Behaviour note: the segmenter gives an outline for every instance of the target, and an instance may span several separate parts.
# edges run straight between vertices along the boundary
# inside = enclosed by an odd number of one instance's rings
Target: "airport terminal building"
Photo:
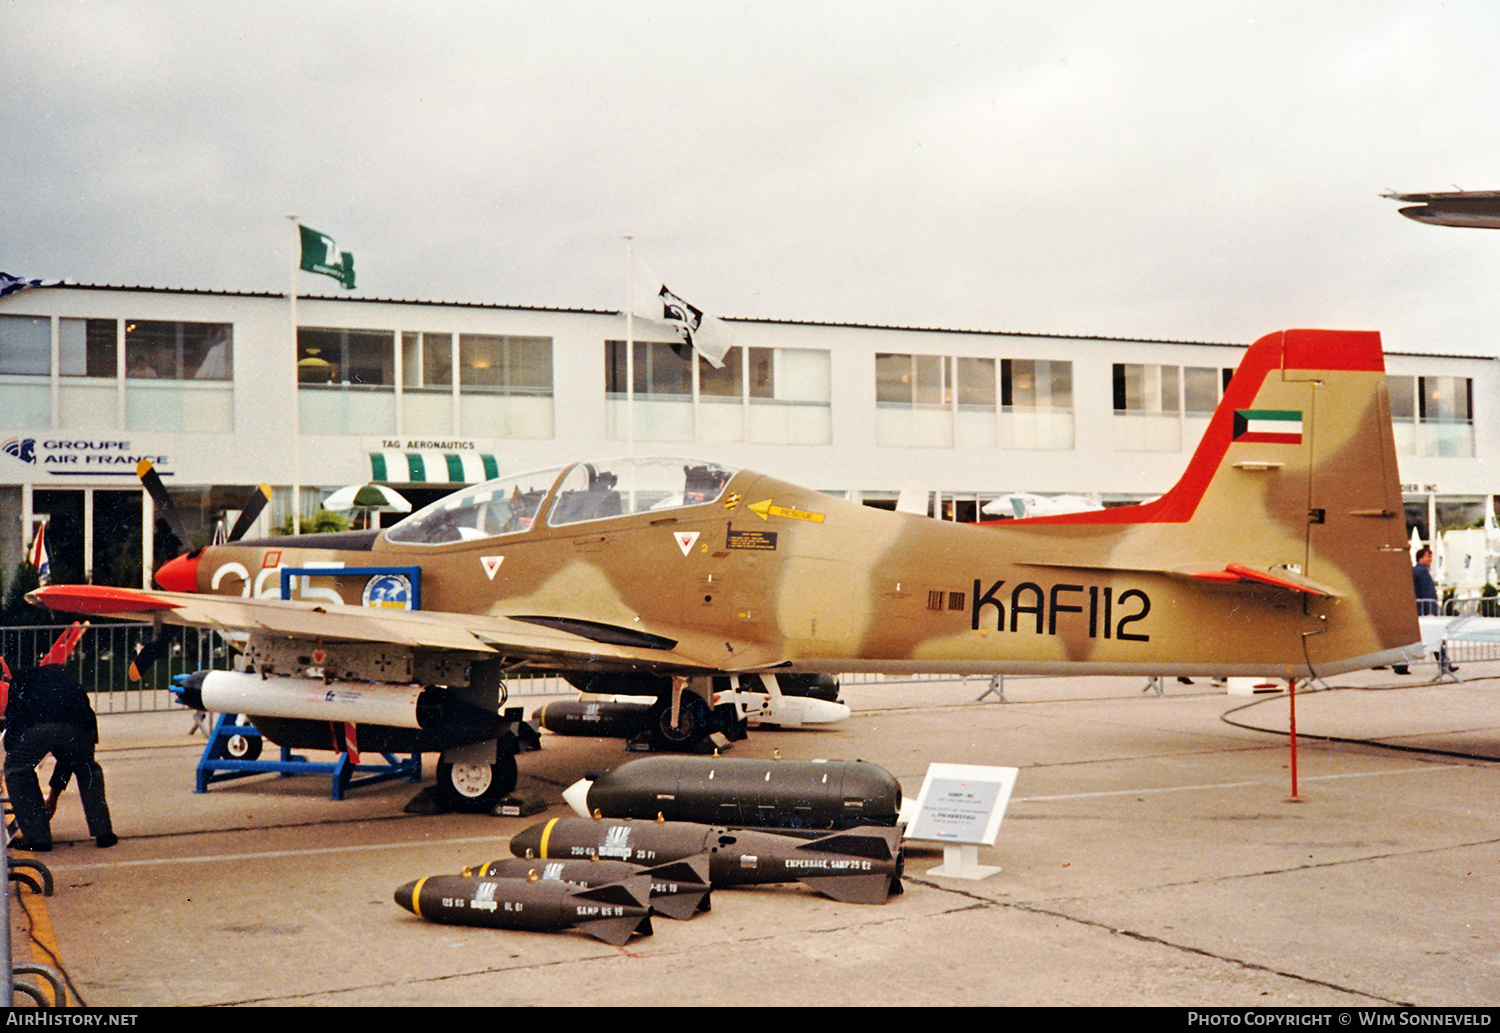
[[[275,492],[259,530],[289,522],[294,497],[307,515],[340,486],[368,481],[392,485],[418,507],[459,486],[505,473],[626,454],[683,456],[751,468],[868,504],[892,506],[904,486],[929,489],[935,517],[972,522],[985,504],[1015,492],[1085,495],[1107,504],[1139,501],[1167,491],[1181,473],[1248,342],[1206,343],[730,319],[734,344],[720,370],[688,352],[668,329],[614,312],[328,297],[167,289],[71,285],[24,289],[0,299],[0,567],[8,579],[43,518],[56,579],[139,585],[159,557],[155,523],[134,472],[141,457],[152,460],[181,511],[205,533],[262,481]],[[1393,421],[1410,524],[1422,535],[1481,522],[1500,488],[1482,461],[1500,453],[1500,373],[1493,359],[1445,355],[1437,341],[1429,354],[1388,353]]]

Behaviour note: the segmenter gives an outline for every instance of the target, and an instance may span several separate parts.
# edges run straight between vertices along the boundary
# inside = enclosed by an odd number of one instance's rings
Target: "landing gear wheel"
[[[451,810],[469,813],[486,813],[514,790],[518,779],[517,763],[514,754],[505,753],[493,764],[461,762],[455,763],[439,762],[437,766],[435,791],[440,800]]]
[[[695,694],[684,692],[681,698],[678,723],[674,726],[671,722],[671,706],[669,701],[660,701],[653,706],[648,725],[653,750],[665,752],[691,752],[715,730],[714,715],[704,700]]]
[[[733,704],[722,704],[714,709],[719,729],[731,742],[747,739],[748,719],[737,717],[735,708]]]
[[[236,760],[252,761],[258,759],[262,751],[262,740],[258,737],[254,737],[236,734],[229,737],[225,740],[224,749],[229,759]]]

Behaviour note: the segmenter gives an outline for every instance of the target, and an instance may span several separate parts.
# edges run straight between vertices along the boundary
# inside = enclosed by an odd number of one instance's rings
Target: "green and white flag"
[[[351,253],[339,251],[331,237],[303,225],[299,225],[301,237],[301,259],[300,268],[306,271],[332,276],[339,281],[345,289],[353,289],[355,285],[354,260]]]
[[[1285,444],[1301,444],[1303,435],[1303,411],[1283,410],[1236,410],[1234,414],[1233,441]]]

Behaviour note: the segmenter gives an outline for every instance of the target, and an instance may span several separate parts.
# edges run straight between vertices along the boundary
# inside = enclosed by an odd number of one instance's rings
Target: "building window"
[[[827,445],[832,443],[830,354],[827,350],[788,348],[735,348],[725,358],[726,366],[744,352],[748,428],[745,437],[752,443]],[[709,435],[706,417],[700,420],[700,440],[725,440]],[[708,364],[699,362],[699,369],[706,369]]]
[[[631,360],[627,369],[625,341],[606,341],[606,390],[610,437],[617,439],[632,437],[645,441],[695,441],[695,410],[693,392],[693,367],[696,356],[680,342],[675,345],[663,342],[635,341],[630,353]],[[624,407],[632,390],[635,402],[629,424]],[[721,381],[716,387],[725,391],[726,385]]]
[[[232,324],[131,320],[125,326],[126,379],[229,381],[233,379]],[[71,377],[117,378],[116,358],[117,320],[64,318],[59,320],[59,376]],[[14,316],[0,316],[0,374],[51,376],[51,317]]]
[[[895,353],[876,353],[877,445],[887,447],[914,447],[951,448],[954,444],[953,358],[949,356]]]
[[[1178,451],[1194,446],[1205,431],[1234,370],[1216,367],[1186,367],[1144,364],[1113,364],[1113,381],[1115,448],[1121,451]]]
[[[61,318],[56,323],[57,363],[53,366],[53,325],[51,317],[0,316],[0,377],[8,378],[0,387],[0,404],[16,425],[87,431],[140,430],[232,432],[234,428],[232,324],[141,320],[123,322],[125,378],[119,378],[121,320]],[[52,376],[59,378],[54,406]]]
[[[185,380],[212,380],[225,381],[232,380],[231,329],[229,324],[219,324],[134,320],[126,322],[125,333],[126,379]]]
[[[333,435],[356,434],[390,434],[396,432],[395,371],[394,332],[356,329],[298,327],[297,340],[297,368],[300,429],[302,433]]]
[[[333,386],[376,388],[390,388],[394,382],[394,334],[389,331],[334,329],[299,327],[297,363],[299,385],[320,387]]]
[[[459,433],[491,437],[548,438],[554,435],[553,383],[553,340],[549,337],[476,334],[458,335]]]
[[[1182,447],[1180,367],[1160,365],[1115,363],[1113,367],[1113,383],[1115,446],[1119,451],[1180,451]]]
[[[233,425],[232,405],[224,404],[233,379],[232,328],[230,324],[140,320],[127,320],[124,325],[125,395],[125,428],[131,430],[200,431],[232,432]],[[95,361],[89,362],[91,326],[85,325],[85,366],[93,364],[102,370],[112,349],[105,349],[103,330],[96,336]]]
[[[0,374],[31,376],[51,376],[51,317],[4,315],[0,317]]]
[[[996,410],[997,392],[996,363],[994,359],[957,357],[953,365],[955,402],[954,423],[954,445],[961,448],[993,448],[997,444],[996,427]]]
[[[402,384],[401,429],[403,434],[414,435],[448,436],[454,434],[457,404],[453,389],[453,334],[404,332],[402,336]]]
[[[1073,375],[1071,361],[1007,359],[1001,362],[1002,447],[1009,449],[1070,450],[1074,447]]]
[[[520,395],[552,396],[553,383],[552,338],[480,334],[462,334],[459,338],[459,378],[462,392],[481,391]]]
[[[660,342],[634,341],[629,373],[633,378],[633,392],[641,396],[692,396],[692,360],[675,350],[686,346]],[[607,341],[606,346],[606,392],[615,396],[627,394],[627,368],[625,341]]]
[[[65,377],[115,378],[117,374],[117,321],[110,319],[88,319],[62,318],[59,327],[60,374]]]
[[[543,438],[553,435],[553,373],[551,337],[402,332],[400,384],[396,374],[395,331],[303,327],[298,330],[298,374],[303,432],[311,434],[364,435],[396,433],[419,434]]]
[[[725,354],[721,368],[715,368],[680,344],[635,341],[633,352],[634,417],[628,421],[624,341],[605,341],[607,430],[609,438],[620,441],[632,435],[638,440],[824,444],[831,443],[831,391],[830,356],[826,350],[733,347]]]
[[[446,390],[452,385],[452,334],[419,333],[408,332],[402,334],[403,386],[409,389],[441,387]]]
[[[51,428],[54,422],[51,382],[51,317],[4,315],[0,317],[0,406],[6,414],[5,423],[11,427]],[[109,416],[114,416],[114,399],[109,397]]]
[[[1471,379],[1458,377],[1390,376],[1388,380],[1394,436],[1399,454],[1439,457],[1470,457],[1474,456],[1473,388]]]
[[[877,444],[889,447],[938,447],[1036,449],[1069,449],[1073,448],[1072,375],[1071,362],[1022,359],[995,360],[988,358],[876,353]]]
[[[1223,386],[1227,386],[1229,370],[1207,367],[1183,367],[1183,386],[1184,412],[1190,416],[1211,416],[1217,407]]]

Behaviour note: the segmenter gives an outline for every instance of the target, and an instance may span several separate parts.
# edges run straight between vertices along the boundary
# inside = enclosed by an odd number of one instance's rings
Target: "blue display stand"
[[[237,714],[221,714],[215,723],[197,769],[195,793],[206,793],[210,784],[266,773],[276,773],[283,776],[321,774],[331,776],[331,800],[343,800],[347,790],[400,778],[416,783],[422,780],[421,754],[416,752],[404,760],[395,755],[382,752],[383,764],[354,763],[347,752],[340,752],[334,762],[315,762],[280,746],[280,760],[259,760],[263,736],[252,724],[236,724]],[[287,567],[280,570],[280,591],[282,600],[292,598],[293,577],[369,577],[365,587],[366,604],[421,610],[421,568],[417,566],[371,566],[367,567]],[[229,741],[239,736],[253,745],[247,758],[236,758],[229,752]]]
[[[387,753],[381,753],[385,764],[354,763],[347,752],[339,753],[334,762],[315,762],[284,747],[279,748],[281,760],[236,759],[229,754],[228,741],[238,736],[250,742],[264,742],[260,732],[252,725],[235,723],[238,715],[225,713],[218,716],[197,768],[195,793],[206,793],[211,784],[259,774],[276,773],[284,776],[322,774],[331,776],[331,800],[343,800],[347,790],[400,778],[416,783],[422,780],[421,754],[417,753],[406,759]]]

